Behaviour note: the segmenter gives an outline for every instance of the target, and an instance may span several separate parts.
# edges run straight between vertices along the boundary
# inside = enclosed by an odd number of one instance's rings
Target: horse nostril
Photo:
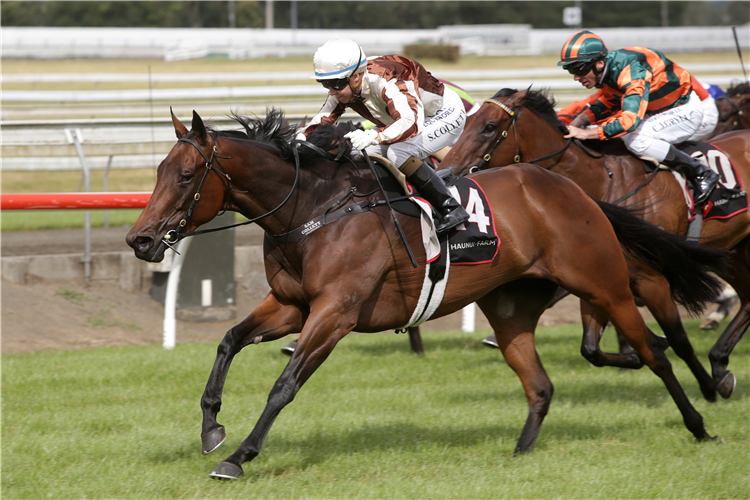
[[[139,235],[134,238],[130,239],[128,242],[129,245],[136,250],[142,252],[148,251],[153,245],[153,237],[143,235]]]

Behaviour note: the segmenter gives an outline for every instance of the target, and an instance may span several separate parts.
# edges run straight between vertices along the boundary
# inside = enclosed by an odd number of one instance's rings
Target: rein
[[[483,103],[491,103],[501,108],[512,118],[488,153],[484,155],[482,162],[477,166],[471,168],[470,172],[475,172],[482,169],[481,168],[491,160],[492,155],[496,149],[508,135],[508,131],[512,125],[516,148],[516,153],[514,157],[514,163],[518,163],[521,161],[520,150],[516,132],[515,121],[518,115],[518,108],[512,110],[505,104],[495,99],[488,99]],[[579,139],[569,138],[561,149],[546,156],[529,161],[528,163],[536,164],[549,159],[554,158],[562,154],[567,150],[571,143],[575,143],[582,151],[592,158],[603,158],[603,154],[597,154],[592,152],[581,143]],[[613,175],[608,170],[610,177]]]
[[[258,217],[242,222],[225,226],[194,231],[187,233],[181,232],[187,223],[186,219],[191,216],[195,207],[200,199],[200,192],[207,177],[209,171],[213,170],[226,178],[228,189],[235,192],[242,193],[248,192],[234,189],[231,185],[231,177],[227,174],[214,166],[214,162],[215,158],[228,159],[232,158],[218,155],[215,143],[215,139],[212,135],[213,144],[210,159],[205,153],[195,142],[189,139],[185,138],[178,139],[178,142],[184,142],[192,145],[203,157],[206,161],[206,169],[186,215],[180,222],[177,229],[168,231],[163,237],[162,242],[169,248],[177,252],[173,246],[182,239],[189,236],[199,235],[250,224],[271,215],[277,211],[288,202],[298,185],[300,174],[300,166],[299,155],[296,142],[292,149],[295,161],[295,181],[290,191],[286,197],[277,207],[266,213]]]
[[[473,173],[479,171],[483,166],[489,162],[494,152],[497,148],[508,135],[508,131],[512,125],[516,148],[516,153],[514,157],[514,163],[519,163],[521,160],[518,140],[516,132],[515,121],[518,115],[518,108],[512,110],[505,104],[495,99],[488,99],[483,102],[493,104],[499,107],[511,117],[510,121],[488,153],[484,155],[482,162],[478,165],[470,168],[469,173]],[[534,165],[561,155],[574,143],[588,156],[595,159],[604,158],[604,166],[609,179],[609,186],[605,201],[609,202],[613,187],[613,173],[609,168],[606,155],[602,153],[595,153],[591,151],[577,138],[569,138],[561,149],[540,158],[535,159],[528,162]],[[617,204],[632,196],[638,192],[653,179],[653,178],[658,171],[658,167],[647,179],[632,190],[612,203]],[[729,98],[724,98],[729,100],[741,114],[740,108]]]

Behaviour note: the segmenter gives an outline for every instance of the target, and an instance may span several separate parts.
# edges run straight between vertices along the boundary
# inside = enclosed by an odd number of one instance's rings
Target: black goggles
[[[333,89],[339,91],[345,88],[349,83],[350,78],[340,78],[342,79],[318,80],[317,80],[324,88],[329,89]]]
[[[575,63],[565,66],[564,69],[568,71],[572,75],[581,77],[587,75],[590,71],[594,69],[596,62],[595,61],[591,62],[583,62]]]

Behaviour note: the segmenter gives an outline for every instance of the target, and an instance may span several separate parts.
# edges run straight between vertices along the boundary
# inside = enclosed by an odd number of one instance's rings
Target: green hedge
[[[413,44],[404,46],[404,55],[414,60],[429,59],[436,59],[448,62],[458,62],[460,56],[459,47],[455,45],[435,44]]]

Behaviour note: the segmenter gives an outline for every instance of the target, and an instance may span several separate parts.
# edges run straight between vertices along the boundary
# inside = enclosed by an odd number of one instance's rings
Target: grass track
[[[228,441],[209,457],[200,456],[200,397],[216,351],[212,344],[186,344],[168,352],[157,346],[50,352],[3,356],[2,498],[615,498],[748,498],[750,494],[750,352],[747,341],[740,342],[730,364],[739,381],[732,399],[706,403],[684,364],[668,352],[688,396],[704,417],[708,431],[722,436],[727,443],[695,443],[661,382],[647,369],[627,373],[592,367],[579,355],[580,325],[539,328],[537,349],[557,390],[534,453],[510,458],[528,409],[518,380],[496,351],[484,348],[476,341],[487,333],[442,332],[425,335],[426,357],[419,359],[408,353],[401,335],[353,335],[346,338],[277,420],[258,459],[245,465],[246,476],[241,481],[226,483],[211,481],[206,474],[241,443],[259,416],[272,385],[288,360],[277,351],[284,341],[246,348],[235,360],[227,382],[220,420],[228,429]],[[686,324],[699,357],[704,359],[717,334],[698,330],[696,320]],[[605,347],[614,350],[613,334],[607,332]]]

